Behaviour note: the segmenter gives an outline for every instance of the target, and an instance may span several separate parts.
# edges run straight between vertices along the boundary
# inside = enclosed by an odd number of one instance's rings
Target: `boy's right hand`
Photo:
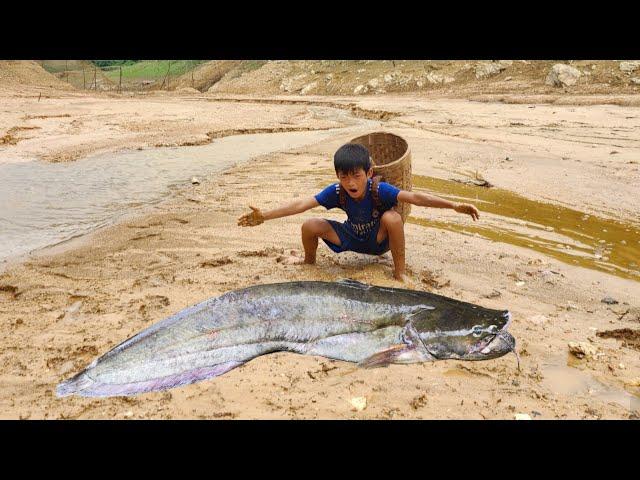
[[[260,209],[250,206],[252,212],[242,215],[238,220],[238,226],[257,226],[265,221],[264,217]]]

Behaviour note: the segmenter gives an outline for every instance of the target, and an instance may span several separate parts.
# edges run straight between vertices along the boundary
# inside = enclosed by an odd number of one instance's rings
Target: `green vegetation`
[[[122,69],[122,78],[127,81],[138,80],[156,80],[163,79],[167,73],[171,77],[179,76],[194,68],[204,60],[144,60],[125,64],[114,64],[102,67],[105,76],[114,81],[118,81],[120,73],[120,66]]]
[[[135,63],[139,61],[140,60],[94,60],[93,63],[99,67],[101,68],[122,65],[130,65]]]

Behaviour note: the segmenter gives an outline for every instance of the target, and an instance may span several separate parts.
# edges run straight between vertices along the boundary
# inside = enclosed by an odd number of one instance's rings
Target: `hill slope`
[[[65,90],[73,90],[72,86],[60,80],[50,73],[45,70],[37,61],[25,60],[6,60],[0,62],[0,86],[7,87],[27,87],[32,86],[43,87],[47,87]]]
[[[441,91],[448,94],[519,93],[556,93],[566,91],[572,93],[640,93],[640,68],[633,73],[621,70],[619,61],[565,61],[530,61],[522,60],[480,61],[476,60],[434,61],[268,61],[254,69],[241,70],[244,62],[230,71],[208,90],[212,93],[243,93],[276,94],[280,93],[328,95],[353,95],[424,91]],[[560,87],[548,86],[545,82],[553,66],[558,63],[567,63],[579,71],[580,76],[574,85]]]

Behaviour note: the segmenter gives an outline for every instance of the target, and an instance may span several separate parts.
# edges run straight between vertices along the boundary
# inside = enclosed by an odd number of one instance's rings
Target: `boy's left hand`
[[[479,219],[479,212],[475,206],[470,204],[468,204],[458,203],[454,208],[455,211],[459,213],[464,213],[470,215],[473,219],[475,221]]]

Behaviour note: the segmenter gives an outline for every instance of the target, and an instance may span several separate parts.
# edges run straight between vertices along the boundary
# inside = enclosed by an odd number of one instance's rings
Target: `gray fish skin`
[[[83,371],[58,385],[56,394],[61,397],[74,394],[92,397],[130,395],[166,389],[221,375],[260,355],[281,351],[320,356],[357,363],[368,368],[397,363],[412,363],[445,359],[484,360],[499,357],[515,350],[515,340],[506,330],[510,320],[509,311],[489,309],[426,292],[366,285],[351,279],[337,282],[294,282],[260,285],[230,292],[185,309],[137,334],[95,360]]]

